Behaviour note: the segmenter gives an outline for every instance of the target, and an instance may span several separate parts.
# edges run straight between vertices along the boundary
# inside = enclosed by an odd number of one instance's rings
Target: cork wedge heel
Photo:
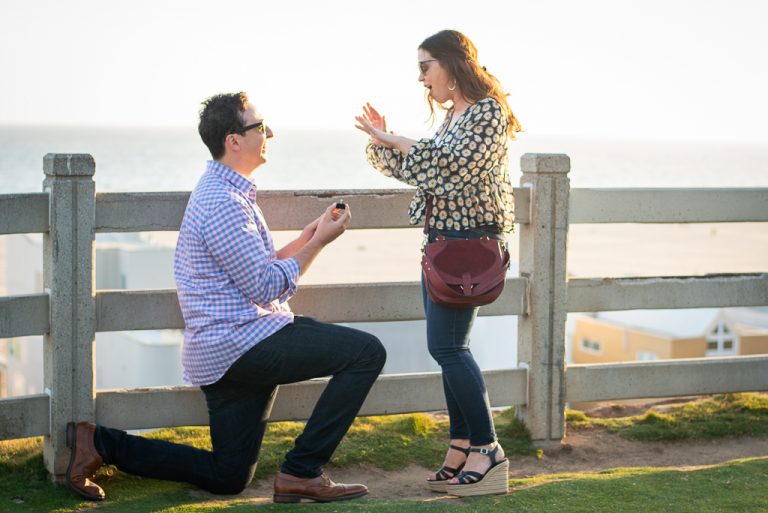
[[[494,449],[490,450],[482,448],[472,448],[471,451],[480,453],[486,455],[491,459],[492,465],[484,474],[472,471],[461,471],[457,477],[459,483],[455,484],[446,483],[445,488],[446,493],[460,497],[484,495],[496,495],[508,493],[509,489],[508,479],[509,461],[505,458],[497,461],[496,456],[499,450],[498,444]]]

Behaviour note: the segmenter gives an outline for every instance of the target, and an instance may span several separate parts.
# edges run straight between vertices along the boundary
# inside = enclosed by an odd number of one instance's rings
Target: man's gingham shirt
[[[219,380],[236,360],[259,342],[293,321],[293,315],[286,301],[295,294],[300,268],[295,258],[278,260],[268,228],[256,203],[256,186],[246,178],[220,163],[209,161],[206,170],[191,195],[182,221],[175,255],[174,270],[180,306],[185,322],[185,333],[182,357],[185,381],[195,385],[212,384]]]

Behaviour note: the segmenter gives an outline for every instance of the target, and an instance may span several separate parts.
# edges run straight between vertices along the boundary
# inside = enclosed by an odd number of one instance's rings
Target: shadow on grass
[[[768,457],[734,461],[705,468],[682,470],[644,468],[607,470],[593,474],[563,474],[510,481],[512,491],[509,495],[460,499],[438,496],[424,500],[402,500],[364,499],[346,502],[313,505],[311,510],[322,512],[449,512],[453,511],[515,513],[547,511],[588,512],[592,513],[613,512],[623,513],[669,511],[698,513],[703,512],[741,512],[761,511],[768,507],[766,488],[768,481]],[[99,512],[137,513],[142,512],[187,513],[255,511],[268,512],[306,511],[307,505],[273,505],[262,499],[247,499],[225,496],[215,500],[198,498],[194,490],[185,485],[138,478],[117,473],[112,476],[103,476],[101,480],[108,490],[109,500],[96,506]],[[0,480],[0,512],[53,511],[61,513],[88,510],[92,504],[74,499],[68,490],[61,486],[55,486],[44,480],[24,484],[24,504],[17,504],[11,500],[17,480],[4,475]]]
[[[765,489],[768,478],[768,457],[734,461],[702,469],[679,470],[644,468],[608,470],[594,474],[567,474],[511,481],[512,491],[509,495],[460,499],[437,496],[422,501],[367,499],[311,506],[312,511],[344,513],[349,512],[453,512],[457,511],[506,513],[547,512],[591,513],[618,512],[624,513],[673,511],[685,513],[716,512],[744,512],[761,511],[768,506]],[[111,493],[116,498],[98,507],[99,512],[140,512],[189,513],[258,511],[263,513],[278,512],[307,511],[307,504],[275,505],[256,499],[223,498],[219,500],[195,500],[189,492],[177,487],[142,483],[131,477],[114,481]],[[58,512],[78,511],[77,505],[62,505]]]
[[[312,511],[345,513],[350,512],[464,512],[524,513],[528,512],[611,513],[657,512],[672,511],[684,513],[719,512],[737,513],[761,511],[768,506],[765,489],[768,478],[768,457],[730,462],[712,467],[695,470],[671,470],[646,468],[630,469],[614,469],[595,474],[571,474],[513,481],[510,495],[462,499],[438,497],[421,501],[395,501],[367,499],[348,502],[312,506]],[[256,510],[264,513],[277,512],[306,511],[307,505],[282,505],[264,504]],[[179,509],[179,513],[198,513],[219,511],[225,504],[212,507],[200,503]],[[253,511],[254,503],[227,503],[228,512]]]

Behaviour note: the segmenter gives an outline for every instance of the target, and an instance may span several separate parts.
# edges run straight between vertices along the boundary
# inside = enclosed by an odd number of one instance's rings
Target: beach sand
[[[682,276],[727,273],[768,272],[768,223],[708,223],[704,224],[604,224],[570,225],[568,247],[568,274],[570,278],[649,276]],[[349,230],[325,249],[319,256],[302,279],[302,284],[407,281],[419,280],[420,247],[423,235],[420,228],[383,230]],[[277,248],[295,236],[297,232],[275,232],[274,237]],[[509,239],[512,260],[518,260],[519,248],[519,236],[516,232]]]
[[[726,273],[768,273],[768,223],[707,223],[703,224],[583,224],[569,226],[567,271],[570,278],[681,276]],[[301,284],[329,284],[416,281],[420,279],[420,251],[423,235],[420,228],[410,229],[348,230],[321,253],[301,280]],[[6,244],[9,236],[0,236],[0,295],[7,294],[7,280],[16,265],[8,260]],[[166,248],[172,252],[176,244],[177,232],[146,232],[143,236],[146,242]],[[279,248],[297,236],[299,232],[273,232],[275,246]],[[512,260],[517,262],[519,253],[519,236],[516,232],[508,238]],[[169,267],[166,286],[173,286],[173,270]],[[38,293],[38,290],[15,290],[17,294]]]

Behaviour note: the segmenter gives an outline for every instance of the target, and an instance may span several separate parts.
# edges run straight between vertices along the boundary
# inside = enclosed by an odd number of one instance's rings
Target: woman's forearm
[[[387,141],[395,148],[401,152],[404,156],[408,154],[413,145],[417,143],[418,141],[401,136],[392,134],[390,134],[391,141]]]

